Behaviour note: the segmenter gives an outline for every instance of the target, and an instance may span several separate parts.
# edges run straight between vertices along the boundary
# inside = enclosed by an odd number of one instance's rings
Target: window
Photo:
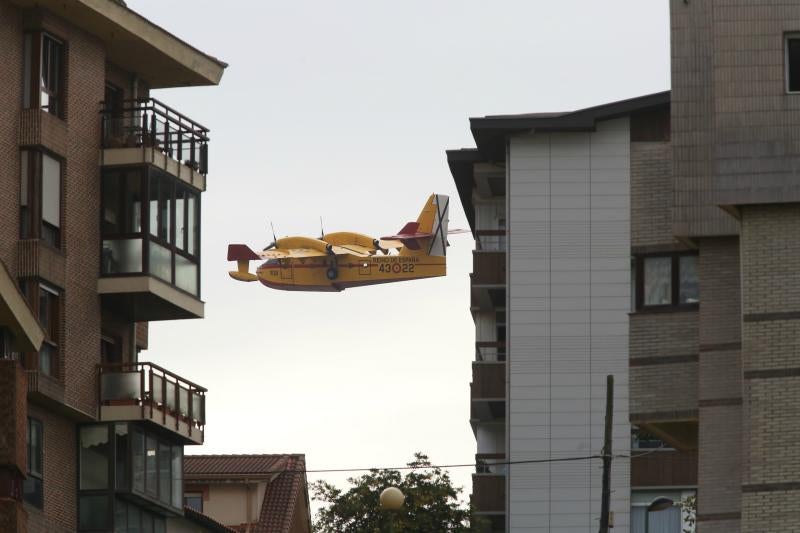
[[[673,448],[653,434],[636,426],[631,426],[631,450],[645,450],[662,449],[669,450]]]
[[[800,34],[788,34],[785,39],[785,64],[786,90],[791,93],[800,92]]]
[[[506,340],[506,313],[504,309],[495,311],[495,321],[497,348],[497,361],[506,361],[506,348],[505,344]]]
[[[49,34],[41,32],[25,33],[24,41],[23,92],[23,104],[25,108],[39,108],[61,118],[64,116],[64,68],[65,64],[64,43]]]
[[[201,513],[203,512],[203,502],[202,493],[196,492],[192,492],[190,493],[186,493],[184,499],[184,505],[193,509]]]
[[[697,263],[698,255],[691,253],[674,253],[659,255],[647,255],[635,257],[633,263],[632,280],[634,284],[635,301],[637,310],[648,309],[693,308],[700,302],[698,271]]]
[[[59,353],[60,325],[60,315],[59,292],[50,286],[40,283],[38,287],[38,318],[45,332],[45,338],[39,353],[38,369],[40,373],[53,377],[57,377]]]
[[[43,429],[42,422],[29,417],[27,421],[27,477],[23,483],[23,497],[25,501],[39,508],[43,508]]]
[[[114,533],[165,533],[166,529],[166,523],[163,517],[157,515],[149,512],[132,503],[117,498],[115,502],[114,517]]]
[[[102,218],[103,250],[101,260],[101,274],[116,274],[139,273],[152,275],[189,293],[199,297],[200,213],[200,198],[198,192],[165,173],[151,170],[148,175],[137,169],[107,171],[103,178],[103,195]]]
[[[80,427],[80,467],[79,486],[80,490],[104,490],[109,488],[109,475],[111,456],[112,451],[109,440],[109,429],[107,425],[94,425]]]
[[[143,494],[164,504],[174,507],[181,508],[183,499],[182,478],[182,471],[183,449],[181,445],[173,444],[159,439],[153,434],[144,432],[140,429],[135,428],[130,431],[132,438],[132,459],[131,472],[133,480],[132,491],[138,493]],[[121,489],[118,478],[117,488]],[[121,471],[118,465],[117,472]]]
[[[61,228],[61,194],[62,166],[60,161],[43,152],[32,150],[22,150],[21,157],[20,237],[24,239],[33,238],[40,238],[56,248],[60,248]]]

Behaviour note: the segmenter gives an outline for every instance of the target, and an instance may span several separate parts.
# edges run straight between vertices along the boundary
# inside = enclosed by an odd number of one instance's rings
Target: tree
[[[427,456],[418,452],[407,465],[413,468],[402,475],[400,471],[391,469],[373,470],[357,478],[348,478],[352,487],[344,491],[324,481],[316,481],[311,487],[315,500],[324,502],[328,505],[317,513],[314,528],[315,533],[381,533],[389,531],[399,532],[446,532],[465,533],[474,530],[470,510],[459,503],[457,499],[463,488],[453,486],[447,472],[431,465]],[[390,485],[399,488],[406,497],[402,510],[394,512],[381,511],[379,507],[379,494]]]

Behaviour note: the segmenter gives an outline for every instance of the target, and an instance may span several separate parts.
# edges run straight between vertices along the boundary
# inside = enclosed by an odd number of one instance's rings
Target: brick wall
[[[640,312],[630,314],[630,411],[632,416],[647,413],[683,412],[697,409],[698,311],[664,313]]]
[[[631,245],[635,247],[668,243],[672,241],[672,211],[671,207],[672,197],[672,151],[670,142],[631,142]]]
[[[744,382],[743,388],[742,531],[800,531],[800,507],[796,503],[800,493],[800,457],[797,453],[797,442],[800,437],[800,359],[798,355],[798,340],[800,336],[800,256],[798,242],[800,231],[800,204],[748,206],[742,208],[741,266],[742,272],[742,366]]]
[[[29,512],[29,533],[47,532],[63,528],[67,530],[75,530],[77,522],[77,469],[76,426],[73,422],[42,407],[29,404],[29,415],[41,421],[43,425],[43,440],[44,448],[43,474],[44,506],[43,513],[36,508],[26,505]]]
[[[9,466],[14,467],[23,475],[26,471],[27,402],[26,398],[27,390],[27,385],[25,373],[17,361],[0,359],[0,466]]]
[[[698,389],[699,407],[698,513],[702,532],[723,532],[732,533],[739,531],[741,475],[741,319],[739,257],[738,238],[700,239],[699,274],[701,295],[700,316],[700,355]]]

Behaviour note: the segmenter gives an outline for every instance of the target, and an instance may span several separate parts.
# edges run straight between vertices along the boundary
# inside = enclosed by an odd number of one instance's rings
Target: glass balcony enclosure
[[[79,427],[79,531],[97,531],[124,530],[130,523],[145,520],[163,525],[162,517],[181,513],[183,502],[183,445],[170,439],[160,432],[148,429],[133,423],[119,422],[85,425]]]
[[[102,180],[102,229],[101,275],[105,277],[116,276],[151,275],[199,299],[200,292],[200,192],[162,170],[147,166],[105,167]]]

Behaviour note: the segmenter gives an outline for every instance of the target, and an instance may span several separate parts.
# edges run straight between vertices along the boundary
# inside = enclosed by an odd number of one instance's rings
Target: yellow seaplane
[[[416,221],[407,223],[397,234],[377,239],[363,234],[351,232],[338,232],[323,234],[319,239],[298,236],[276,239],[260,253],[243,244],[229,244],[227,260],[237,262],[237,270],[228,272],[233,279],[248,282],[259,281],[265,286],[279,290],[337,292],[353,287],[442,276],[446,274],[447,229],[449,200],[447,195],[433,194],[429,198]],[[250,272],[250,261],[264,261],[257,268],[255,274]],[[451,230],[450,234],[464,232],[467,230]]]

